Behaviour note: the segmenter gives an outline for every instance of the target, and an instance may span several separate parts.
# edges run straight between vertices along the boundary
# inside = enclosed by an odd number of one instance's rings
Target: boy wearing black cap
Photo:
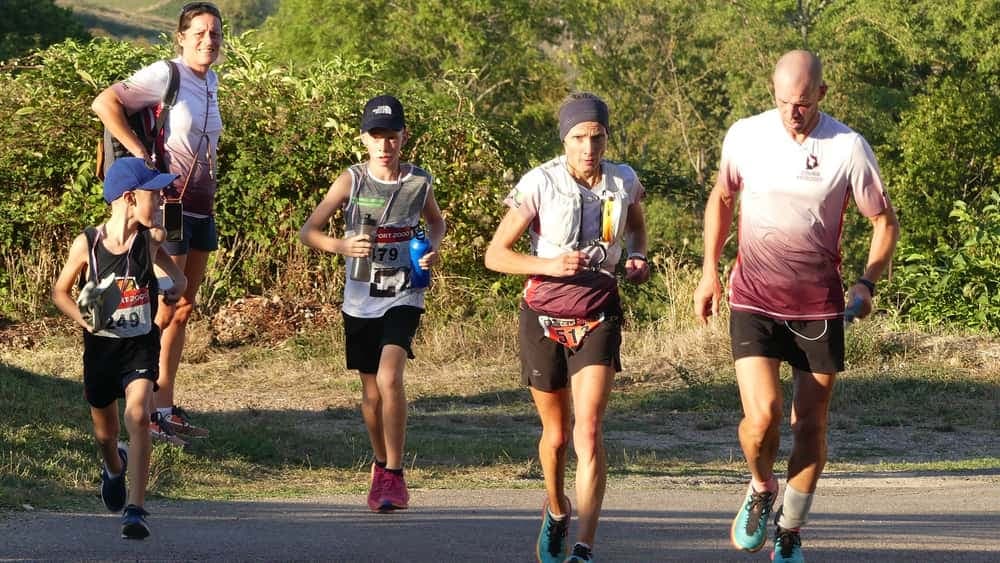
[[[350,274],[345,281],[343,310],[347,369],[358,369],[363,385],[362,412],[374,453],[368,504],[371,511],[384,512],[407,508],[409,496],[402,469],[407,409],[402,377],[407,358],[413,358],[411,343],[424,309],[425,287],[414,287],[408,246],[422,217],[426,224],[431,248],[418,262],[425,271],[440,260],[437,250],[445,233],[445,222],[433,193],[431,175],[415,165],[400,162],[401,151],[407,139],[403,107],[397,98],[385,94],[367,101],[361,121],[361,138],[369,154],[368,161],[348,168],[336,180],[300,230],[300,240],[309,247],[346,256]],[[330,237],[326,226],[338,209],[343,209],[346,224],[343,238]],[[366,219],[375,233],[371,236],[360,231]]]
[[[159,330],[153,322],[156,313],[158,285],[153,270],[153,262],[172,278],[173,286],[164,292],[165,301],[174,302],[182,295],[186,285],[186,277],[159,248],[166,235],[160,224],[161,191],[177,176],[149,169],[140,158],[121,158],[105,173],[104,198],[111,206],[111,216],[104,224],[88,228],[73,241],[68,258],[52,290],[53,303],[68,317],[84,328],[84,395],[90,405],[95,435],[103,460],[100,493],[106,508],[114,513],[123,509],[121,535],[125,539],[143,539],[149,535],[144,504],[151,448],[149,428],[159,355]],[[120,434],[117,401],[121,396],[126,402],[124,416],[130,442],[128,451],[118,440]],[[70,294],[75,284],[81,289],[80,298],[75,301]],[[125,470],[132,489],[126,491]]]

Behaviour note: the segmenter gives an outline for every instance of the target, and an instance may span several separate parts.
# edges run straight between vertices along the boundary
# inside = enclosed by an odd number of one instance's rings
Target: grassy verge
[[[179,384],[179,398],[213,434],[184,450],[157,445],[152,468],[151,495],[175,498],[239,499],[265,497],[295,497],[364,490],[370,453],[358,410],[360,385],[355,375],[343,369],[341,329],[336,324],[273,344],[226,348],[213,347],[207,320],[194,324]],[[979,471],[1000,469],[1000,374],[995,361],[997,345],[986,339],[902,331],[885,320],[858,326],[849,336],[849,370],[839,379],[831,420],[831,471]],[[406,370],[410,410],[407,463],[413,487],[542,487],[536,456],[537,420],[527,392],[518,385],[514,316],[499,314],[488,322],[436,322],[431,314],[415,345],[419,357]],[[737,482],[745,473],[734,430],[741,414],[722,323],[702,330],[673,314],[655,323],[631,328],[626,336],[625,365],[613,394],[606,429],[612,486],[641,486],[645,478],[667,478],[678,483]],[[0,352],[0,507],[92,507],[97,480],[97,460],[80,379],[80,349],[77,336],[57,329],[28,348],[9,346]],[[786,433],[782,448],[785,456],[790,442]],[[784,372],[787,396],[792,385]]]

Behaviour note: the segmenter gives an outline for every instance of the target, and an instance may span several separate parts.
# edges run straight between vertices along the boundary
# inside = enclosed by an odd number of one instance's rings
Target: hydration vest
[[[600,185],[591,191],[601,199],[601,226],[598,238],[594,240],[581,241],[583,198],[580,186],[570,174],[565,162],[565,156],[560,156],[536,168],[545,180],[539,189],[540,203],[536,219],[529,231],[531,236],[533,253],[541,258],[550,258],[591,245],[600,244],[608,251],[619,249],[624,232],[629,204],[629,195],[625,188],[626,179],[623,173],[627,167],[602,160],[602,180]]]

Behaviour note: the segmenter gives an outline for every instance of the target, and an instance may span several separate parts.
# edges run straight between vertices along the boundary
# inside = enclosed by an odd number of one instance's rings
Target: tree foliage
[[[294,276],[292,259],[297,253],[296,231],[341,170],[366,158],[358,136],[360,113],[366,99],[388,87],[373,77],[380,70],[372,60],[353,63],[336,60],[294,72],[273,62],[245,37],[227,37],[227,59],[220,67],[220,107],[226,128],[219,153],[220,179],[217,210],[222,239],[218,262],[209,277],[212,294],[220,300],[262,290]],[[99,90],[168,53],[101,39],[84,44],[69,41],[36,54],[37,66],[19,72],[0,74],[0,83],[10,95],[0,99],[0,114],[11,117],[0,121],[0,181],[11,193],[0,204],[0,254],[43,252],[61,254],[63,243],[85,226],[103,220],[107,212],[94,171],[95,145],[102,126],[88,107]],[[403,91],[414,128],[404,157],[426,168],[435,176],[435,193],[453,228],[445,248],[450,276],[479,271],[480,256],[499,216],[498,200],[507,188],[503,182],[504,167],[494,140],[461,92],[443,92],[431,99]],[[331,259],[310,254],[306,261],[332,277]]]
[[[442,281],[460,280],[465,295],[493,283],[494,290],[514,292],[517,284],[483,271],[480,256],[504,208],[499,203],[509,181],[560,151],[554,114],[562,97],[571,90],[592,90],[612,106],[611,158],[627,161],[638,170],[647,190],[652,253],[682,264],[699,261],[701,205],[714,178],[723,134],[734,121],[773,106],[770,78],[774,62],[787,49],[807,47],[821,55],[829,91],[821,108],[861,133],[873,145],[904,228],[897,277],[879,293],[903,315],[926,322],[937,320],[995,328],[994,287],[982,280],[996,258],[984,246],[993,244],[994,193],[1000,190],[1000,103],[995,95],[1000,55],[1000,0],[713,0],[699,4],[674,0],[580,0],[570,9],[555,0],[404,0],[364,2],[282,0],[275,11],[271,0],[223,0],[230,21],[249,26],[271,11],[259,35],[229,36],[219,98],[226,128],[221,147],[218,209],[223,245],[209,274],[213,290],[220,299],[283,284],[305,272],[319,280],[302,291],[315,291],[337,275],[337,258],[302,257],[293,234],[339,170],[364,158],[357,137],[358,114],[366,97],[389,90],[405,100],[413,135],[404,156],[430,170],[451,226]],[[0,201],[0,252],[40,252],[39,232],[63,238],[106,213],[92,172],[93,148],[100,126],[87,107],[98,90],[168,52],[164,45],[152,51],[109,40],[70,40],[38,52],[0,74],[0,181],[10,195]],[[870,237],[869,221],[850,209],[844,231],[845,277],[852,278],[865,264]],[[976,303],[982,314],[955,304],[972,294],[992,296]],[[926,284],[947,274],[948,284]],[[947,294],[951,285],[971,289]],[[935,302],[916,299],[922,291]],[[656,291],[643,297],[652,305]]]

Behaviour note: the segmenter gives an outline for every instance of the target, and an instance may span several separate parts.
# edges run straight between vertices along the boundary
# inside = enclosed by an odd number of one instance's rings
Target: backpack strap
[[[163,129],[171,109],[175,104],[178,96],[180,83],[180,73],[176,63],[171,60],[165,60],[169,70],[169,79],[167,88],[162,97],[159,105],[155,110],[155,121],[152,125],[150,132],[153,143],[153,154],[162,155],[165,151],[165,141],[163,137]],[[165,163],[158,157],[155,164],[161,172],[167,172]]]
[[[179,93],[180,77],[179,69],[174,61],[170,60],[166,60],[169,70],[169,81],[168,86],[161,99],[161,106],[152,129],[152,134],[155,139],[158,136],[164,125],[170,110],[176,102]]]

